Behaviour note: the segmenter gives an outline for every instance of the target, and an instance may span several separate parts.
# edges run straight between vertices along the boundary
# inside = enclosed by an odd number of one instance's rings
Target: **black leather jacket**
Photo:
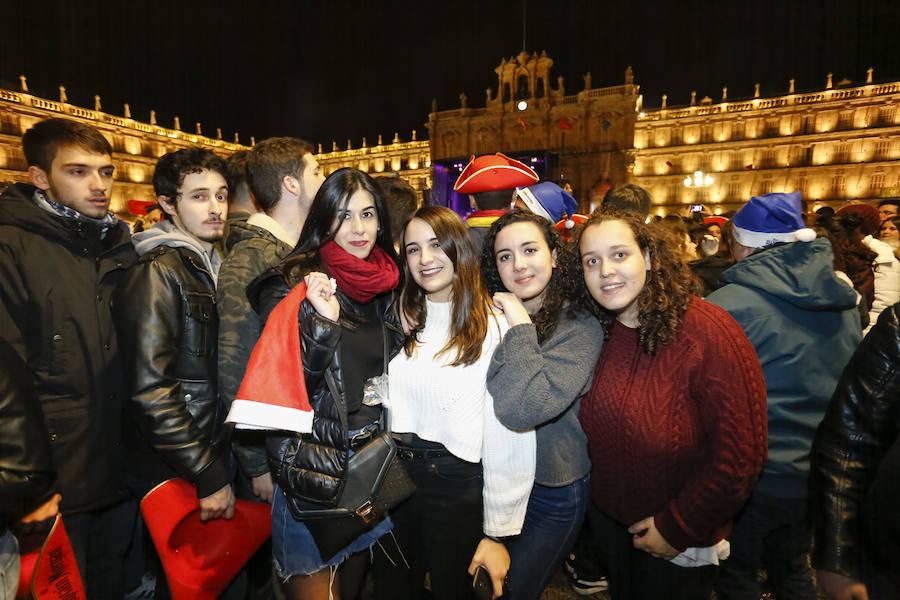
[[[131,403],[131,412],[144,439],[133,445],[130,467],[144,489],[177,475],[196,485],[199,498],[207,497],[229,483],[227,445],[224,408],[217,395],[217,319],[214,281],[200,258],[188,248],[159,246],[146,254],[129,270],[113,297],[113,313],[122,350],[125,384]]]
[[[812,502],[814,529],[814,545],[812,561],[814,567],[861,580],[860,565],[871,555],[881,553],[879,548],[873,547],[877,532],[866,528],[866,500],[882,458],[898,437],[900,424],[900,303],[881,312],[877,323],[863,340],[843,372],[825,416],[817,431],[811,455],[810,495]],[[900,499],[894,498],[894,507]]]
[[[6,341],[0,338],[0,439],[0,534],[13,523],[38,507],[52,495],[55,473],[52,463],[49,437],[32,382],[31,374],[26,365]]]
[[[275,434],[267,437],[267,455],[271,473],[282,490],[295,514],[301,511],[335,506],[340,498],[349,448],[347,434],[341,421],[346,422],[346,406],[340,360],[341,326],[318,315],[308,301],[304,301],[299,310],[299,331],[304,372],[308,397],[314,413],[311,433],[292,435]],[[290,288],[280,273],[273,270],[257,279],[248,289],[248,296],[264,323],[273,308],[290,292]],[[374,299],[379,305],[379,313],[383,314],[389,359],[402,347],[403,336],[399,321],[394,312],[389,293]],[[325,266],[312,256],[301,272],[319,271],[327,273]],[[350,301],[338,290],[343,314]],[[332,395],[326,378],[330,378],[338,394],[337,399]]]

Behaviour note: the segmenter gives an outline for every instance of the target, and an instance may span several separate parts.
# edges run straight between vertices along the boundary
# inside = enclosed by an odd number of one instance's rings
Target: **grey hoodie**
[[[209,271],[214,283],[217,283],[218,272],[221,264],[221,260],[214,246],[211,252],[207,252],[199,242],[178,228],[171,221],[161,221],[151,228],[133,235],[132,239],[135,249],[140,257],[160,246],[187,248],[197,254]]]

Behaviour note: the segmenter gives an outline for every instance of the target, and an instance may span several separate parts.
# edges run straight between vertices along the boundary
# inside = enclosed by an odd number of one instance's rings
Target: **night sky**
[[[349,137],[358,148],[364,135],[372,146],[380,132],[388,143],[396,130],[405,141],[416,128],[421,140],[428,136],[424,125],[434,97],[440,110],[458,108],[460,91],[467,93],[470,107],[484,107],[485,87],[497,88],[494,70],[502,58],[519,54],[523,41],[523,0],[438,2],[392,1],[196,1],[0,0],[0,87],[18,89],[18,74],[25,73],[32,93],[56,100],[59,85],[66,85],[69,103],[92,108],[94,94],[101,94],[104,111],[122,115],[122,104],[129,101],[133,118],[147,121],[152,107],[161,125],[170,126],[176,114],[186,131],[202,120],[205,134],[213,136],[218,126],[229,141],[238,130],[243,142],[278,135],[299,136],[330,150],[332,139],[344,148]],[[835,84],[846,78],[857,84],[864,82],[866,67],[875,67],[875,81],[900,81],[900,0],[836,0],[676,1],[526,0],[526,50],[545,51],[555,61],[550,80],[562,74],[569,95],[583,89],[582,73],[591,72],[594,87],[623,84],[625,68],[631,65],[648,107],[660,106],[660,94],[667,92],[670,106],[688,103],[692,88],[717,100],[727,84],[730,99],[752,96],[754,82],[760,82],[763,96],[786,93],[788,79],[795,77],[797,92],[823,88],[827,72],[833,71]]]

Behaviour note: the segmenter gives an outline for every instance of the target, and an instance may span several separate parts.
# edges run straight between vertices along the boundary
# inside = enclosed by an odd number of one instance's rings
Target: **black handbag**
[[[315,541],[322,559],[327,562],[338,552],[367,531],[372,529],[387,517],[389,511],[414,493],[415,485],[397,455],[396,443],[388,433],[382,432],[348,458],[344,478],[344,484],[339,501],[335,507],[303,510],[291,505],[292,516],[304,523]],[[333,398],[337,401],[339,397],[332,374],[326,369],[325,379]],[[346,410],[339,410],[344,431],[348,430]],[[387,373],[387,336],[385,336],[384,372]]]
[[[415,486],[398,457],[396,444],[389,434],[381,433],[349,458],[345,475],[345,484],[337,506],[323,511],[311,511],[301,517],[315,541],[322,559],[327,562],[339,551],[365,532],[373,528],[387,517],[389,511],[406,499],[415,491]]]

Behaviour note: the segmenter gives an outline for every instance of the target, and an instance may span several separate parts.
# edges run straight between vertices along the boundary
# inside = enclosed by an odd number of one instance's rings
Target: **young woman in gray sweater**
[[[532,213],[516,210],[495,221],[487,236],[481,258],[481,269],[495,306],[502,310],[510,328],[492,357],[486,384],[494,400],[495,413],[502,424],[514,430],[536,429],[536,474],[521,534],[504,540],[510,553],[509,588],[516,599],[538,599],[573,544],[583,521],[588,500],[588,474],[590,469],[586,438],[577,419],[580,397],[588,390],[604,336],[599,321],[574,308],[568,299],[570,279],[564,272],[566,247],[549,221]]]

